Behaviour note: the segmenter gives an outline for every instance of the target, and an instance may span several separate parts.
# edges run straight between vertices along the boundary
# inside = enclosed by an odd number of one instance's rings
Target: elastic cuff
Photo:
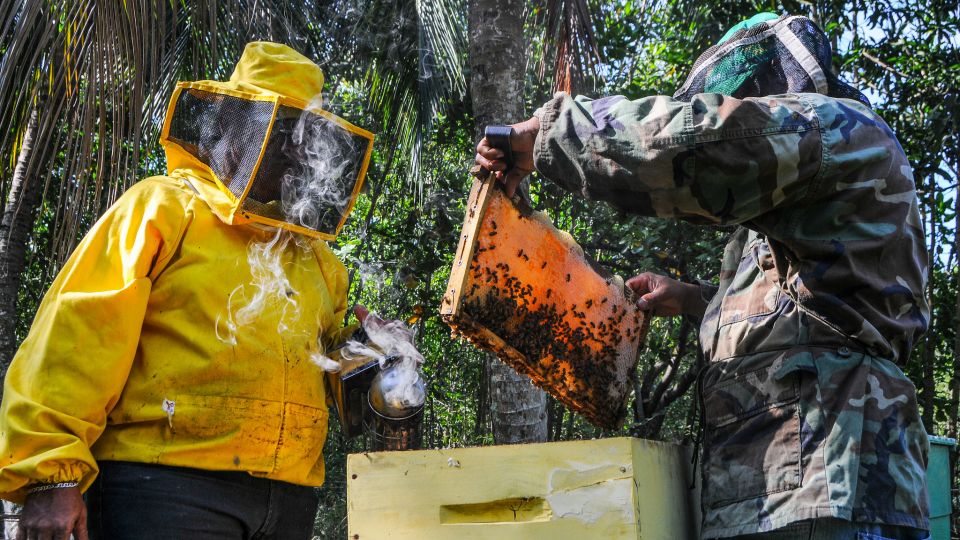
[[[697,308],[696,314],[689,312],[692,306],[685,307],[685,316],[692,322],[699,326],[712,299],[718,291],[718,287],[709,282],[697,279],[688,285],[694,285],[697,289],[695,293],[703,304],[704,310],[702,315]]]
[[[697,279],[693,281],[698,287],[700,291],[700,295],[702,299],[705,303],[709,304],[712,299],[718,291],[718,286],[711,283],[707,281]]]
[[[59,463],[55,471],[51,471],[45,467],[41,470],[34,471],[35,475],[30,475],[29,485],[48,484],[54,484],[76,482],[83,484],[88,477],[96,475],[97,471],[95,463],[88,463],[82,460],[66,459]]]
[[[26,491],[28,495],[58,489],[75,488],[79,486],[79,482],[59,482],[61,483],[35,484],[28,487]]]

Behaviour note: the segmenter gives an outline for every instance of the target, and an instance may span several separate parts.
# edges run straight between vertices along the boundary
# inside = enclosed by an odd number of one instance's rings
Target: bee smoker
[[[422,419],[424,384],[417,369],[402,369],[399,356],[391,356],[382,360],[373,358],[367,361],[357,363],[338,373],[331,373],[329,379],[344,437],[349,439],[367,433],[371,442],[371,450],[378,451],[419,449],[422,444]],[[413,391],[402,397],[404,385]],[[365,341],[365,335],[361,329],[359,337]],[[408,395],[419,396],[419,403]]]
[[[345,438],[351,439],[364,433],[365,421],[369,407],[367,395],[371,382],[380,371],[379,360],[373,359],[343,372],[329,374],[328,380],[332,388],[342,432]]]
[[[373,451],[409,450],[421,449],[422,444],[422,426],[424,383],[417,370],[403,369],[399,364],[399,357],[389,357],[384,363],[384,367],[373,379],[367,394],[368,402],[366,429],[371,438]],[[400,395],[405,384],[410,390],[413,397]],[[412,382],[409,377],[416,377]]]

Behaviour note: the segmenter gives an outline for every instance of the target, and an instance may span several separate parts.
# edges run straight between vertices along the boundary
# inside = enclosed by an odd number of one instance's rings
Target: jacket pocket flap
[[[704,405],[706,428],[713,429],[751,417],[762,412],[798,401],[800,392],[798,377],[781,373],[769,366],[739,374],[704,390]]]

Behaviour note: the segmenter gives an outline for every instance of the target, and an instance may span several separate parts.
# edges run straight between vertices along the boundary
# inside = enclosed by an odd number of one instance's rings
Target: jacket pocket
[[[160,463],[216,470],[232,469],[254,472],[269,473],[274,467],[276,451],[279,443],[283,406],[281,402],[233,397],[180,394],[171,402],[168,425],[164,429],[166,444]]]
[[[798,406],[800,393],[798,372],[789,373],[779,378],[774,378],[774,368],[767,366],[757,370],[741,373],[705,389],[703,396],[705,430],[703,471],[704,483],[703,503],[707,508],[715,508],[739,501],[796,488],[800,482],[800,426]]]
[[[731,324],[771,314],[776,310],[781,292],[777,279],[777,275],[772,254],[767,243],[756,239],[745,248],[735,274],[721,302],[719,322],[720,326]]]
[[[328,410],[292,403],[287,403],[285,407],[284,419],[280,442],[277,450],[274,476],[278,479],[296,483],[319,485],[323,479],[323,450],[328,430]]]

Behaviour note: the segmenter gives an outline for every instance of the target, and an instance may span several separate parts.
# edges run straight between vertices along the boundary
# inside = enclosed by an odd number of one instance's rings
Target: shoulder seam
[[[188,198],[184,206],[178,229],[169,242],[165,239],[161,250],[149,273],[151,280],[156,279],[164,270],[176,252],[183,239],[187,227],[190,220],[189,216],[193,211],[191,207],[199,199],[195,189],[193,193],[187,192]],[[149,178],[161,178],[177,182],[176,178],[160,175]],[[168,188],[173,188],[174,186],[167,185]],[[164,185],[163,181],[158,184]]]

